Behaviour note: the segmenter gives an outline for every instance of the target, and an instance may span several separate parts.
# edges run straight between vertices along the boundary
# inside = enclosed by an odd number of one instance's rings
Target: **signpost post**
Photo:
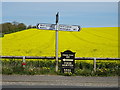
[[[42,23],[37,24],[37,29],[50,30],[55,30],[56,32],[56,36],[55,34],[56,40],[55,50],[56,64],[56,69],[55,70],[57,73],[58,69],[58,32],[61,31],[80,31],[80,26],[76,25],[70,25],[58,24],[59,18],[59,12],[57,12],[56,17],[56,24],[52,24]]]
[[[59,11],[56,15],[56,54],[55,52],[56,56],[56,73],[58,70],[58,25],[59,15]]]

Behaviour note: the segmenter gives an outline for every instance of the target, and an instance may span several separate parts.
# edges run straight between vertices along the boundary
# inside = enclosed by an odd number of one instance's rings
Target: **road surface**
[[[79,88],[83,87],[84,89],[84,87],[93,88],[117,88],[118,86],[118,79],[117,75],[116,77],[91,77],[75,76],[65,76],[49,75],[2,75],[2,87],[5,88],[22,88],[20,87],[27,88],[54,88]]]

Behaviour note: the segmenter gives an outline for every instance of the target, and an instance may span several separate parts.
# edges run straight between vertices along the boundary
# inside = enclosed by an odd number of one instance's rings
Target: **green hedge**
[[[57,74],[62,75],[69,76],[73,75],[82,76],[115,76],[119,75],[120,76],[119,70],[120,64],[111,62],[103,62],[97,63],[97,68],[95,73],[93,70],[93,64],[92,64],[85,62],[79,62],[75,63],[75,73],[73,74],[69,73],[65,74],[60,73],[60,63],[61,63],[59,60],[59,69],[57,73],[55,71],[55,60],[38,60],[28,61],[27,59],[25,67],[22,66],[22,60],[16,60],[10,59],[12,60],[2,60],[2,74],[19,74],[34,75],[48,74],[59,75]]]

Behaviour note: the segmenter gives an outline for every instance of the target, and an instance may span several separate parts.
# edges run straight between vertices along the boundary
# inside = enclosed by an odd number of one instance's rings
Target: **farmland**
[[[102,57],[108,58],[106,57],[118,58],[118,28],[116,27],[103,27],[99,28],[84,28],[79,32],[75,32],[59,31],[59,58],[60,56],[60,52],[62,52],[66,50],[70,50],[74,52],[76,52],[76,57]],[[26,30],[25,30],[9,34],[5,34],[4,37],[0,37],[0,42],[2,39],[2,56],[55,56],[55,31],[48,30],[28,29]],[[22,67],[22,59],[2,59],[2,68],[3,74],[24,74],[31,75],[46,74],[60,74],[61,76],[60,69],[60,64],[61,62],[59,60],[59,71],[56,73],[55,70],[55,60],[41,60],[37,59],[33,60],[26,59],[26,63],[27,63],[25,68]],[[97,60],[97,67],[96,69],[97,71],[93,73],[93,61],[87,60],[85,61],[81,60],[79,61],[75,61],[75,71],[74,75],[91,76],[112,76],[119,75],[118,70],[119,72],[118,68],[120,65],[117,61],[109,61]]]
[[[116,27],[102,27],[98,28],[81,28],[83,29],[79,32],[75,32],[59,31],[59,55],[60,57],[60,52],[62,52],[66,50],[70,50],[74,52],[76,52],[76,57],[113,57],[117,58],[118,56],[118,28]],[[7,34],[3,37],[0,38],[1,41],[2,39],[2,55],[5,56],[55,56],[55,31],[47,30],[29,29],[21,31],[15,33]]]

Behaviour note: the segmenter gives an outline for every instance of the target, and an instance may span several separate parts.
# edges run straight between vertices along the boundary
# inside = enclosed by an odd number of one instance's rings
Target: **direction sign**
[[[41,23],[37,25],[37,28],[40,29],[51,30],[55,30],[55,26],[57,25],[53,24],[49,24]]]
[[[59,25],[59,30],[64,31],[80,31],[80,26],[76,25]]]
[[[61,31],[80,31],[80,26],[76,25],[67,25],[62,24],[58,25],[58,30]],[[52,30],[56,30],[56,24],[49,24],[41,23],[37,25],[38,30],[39,29]]]
[[[74,73],[75,63],[75,53],[69,50],[65,50],[67,51],[61,52],[61,72],[64,73]]]

